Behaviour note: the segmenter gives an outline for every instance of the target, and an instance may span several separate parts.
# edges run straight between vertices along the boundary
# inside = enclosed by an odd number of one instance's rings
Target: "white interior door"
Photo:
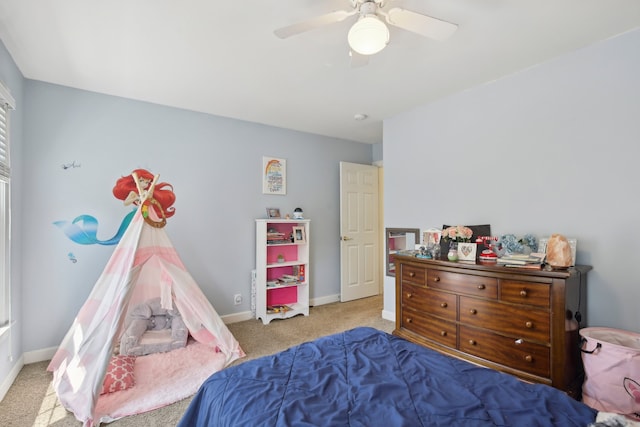
[[[341,265],[341,301],[348,301],[379,294],[380,284],[379,261],[380,263],[379,237],[378,168],[374,166],[340,162],[340,191]]]

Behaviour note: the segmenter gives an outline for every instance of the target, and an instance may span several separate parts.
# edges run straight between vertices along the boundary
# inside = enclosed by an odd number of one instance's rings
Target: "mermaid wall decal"
[[[145,169],[136,169],[132,173],[117,180],[112,192],[117,199],[122,200],[125,206],[139,206],[142,197],[143,202],[142,213],[148,223],[156,227],[164,226],[166,219],[174,215],[175,195],[171,184],[164,182],[153,185],[154,175]],[[101,240],[97,238],[98,226],[98,220],[90,215],[80,215],[71,221],[61,220],[52,223],[61,229],[70,240],[82,245],[117,245],[132,219],[136,210],[135,208],[124,217],[115,235],[109,239]],[[151,189],[151,196],[145,193]],[[138,193],[138,185],[142,193]],[[133,176],[137,177],[137,183]]]

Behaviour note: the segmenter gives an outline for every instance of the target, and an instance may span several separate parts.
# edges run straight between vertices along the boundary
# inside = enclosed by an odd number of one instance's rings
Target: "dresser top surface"
[[[469,273],[478,272],[485,272],[504,273],[542,277],[559,278],[563,279],[577,273],[582,274],[586,273],[593,268],[588,265],[578,265],[564,269],[558,269],[548,270],[544,268],[540,269],[529,269],[514,267],[507,267],[494,264],[485,264],[463,261],[454,262],[443,260],[424,259],[406,255],[395,255],[396,264],[402,262],[410,262],[414,264],[418,264],[433,268],[453,268],[465,270],[469,270]]]

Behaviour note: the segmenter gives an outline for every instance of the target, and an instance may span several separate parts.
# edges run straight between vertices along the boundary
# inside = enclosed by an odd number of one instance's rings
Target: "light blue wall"
[[[593,265],[588,277],[588,320],[590,326],[603,326],[640,331],[640,277],[637,273],[640,255],[635,247],[640,238],[640,201],[638,186],[638,149],[640,141],[640,29],[505,78],[420,107],[384,121],[385,226],[425,228],[444,224],[491,224],[493,235],[534,233],[541,236],[556,232],[578,239],[577,263]],[[385,281],[385,310],[395,311],[393,282],[388,277]]]
[[[374,144],[372,147],[373,158],[373,162],[379,162],[383,161],[383,144],[379,143],[380,144]]]
[[[265,217],[265,207],[278,207],[284,215],[300,205],[311,220],[311,299],[339,298],[339,161],[372,164],[372,145],[363,144],[134,101],[23,79],[7,51],[0,44],[0,77],[10,88],[20,106],[13,116],[13,167],[15,196],[14,211],[14,312],[19,320],[13,340],[14,355],[57,346],[90,291],[112,252],[113,246],[79,245],[69,240],[52,222],[87,214],[99,219],[98,239],[107,239],[113,235],[128,209],[110,193],[116,179],[136,168],[146,168],[161,175],[161,180],[172,184],[177,196],[175,216],[168,220],[167,231],[188,269],[221,316],[250,311],[250,273],[255,263],[255,218]],[[287,159],[287,196],[262,195],[261,174],[263,155]],[[6,365],[3,353],[0,357],[0,378],[4,379],[14,365]],[[235,307],[231,300],[237,292],[244,296],[243,304]],[[2,342],[0,351],[7,352],[8,343]],[[62,168],[73,163],[80,167]]]
[[[22,250],[22,241],[19,237],[22,226],[22,218],[23,182],[22,178],[23,138],[24,118],[23,77],[4,45],[0,41],[0,80],[10,91],[16,102],[16,110],[10,112],[10,158],[12,170],[12,192],[11,196],[12,212],[11,230],[12,236],[12,254],[20,254]],[[22,344],[22,324],[20,320],[23,313],[21,305],[22,293],[20,285],[22,278],[21,257],[13,255],[11,262],[11,284],[12,318],[15,322],[11,329],[11,334],[0,340],[0,393],[7,385],[4,381],[12,370],[16,370],[19,366]]]
[[[134,101],[33,81],[26,81],[25,177],[24,222],[24,276],[23,280],[24,350],[28,351],[58,345],[113,250],[112,246],[81,246],[71,242],[52,222],[59,220],[72,220],[80,214],[90,214],[100,221],[98,236],[103,239],[111,237],[128,209],[110,193],[117,178],[141,167],[161,175],[160,179],[172,184],[177,197],[175,216],[169,219],[166,230],[186,266],[220,315],[250,311],[250,273],[255,264],[255,218],[265,217],[265,207],[278,207],[284,215],[300,205],[311,221],[311,299],[339,295],[339,161],[371,164],[371,145],[341,140]],[[287,196],[262,195],[261,172],[263,155],[287,159]],[[244,304],[234,307],[232,296],[237,293],[243,294]],[[64,169],[62,165],[74,162],[81,167]],[[76,263],[69,260],[68,253],[73,253]]]

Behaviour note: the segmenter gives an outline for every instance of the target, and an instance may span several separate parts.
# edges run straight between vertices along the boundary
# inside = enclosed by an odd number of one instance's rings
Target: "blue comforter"
[[[179,424],[180,427],[212,426],[254,427],[263,426],[360,426],[364,427],[385,426],[429,427],[490,426],[530,427],[541,426],[586,426],[595,420],[596,411],[551,387],[524,383],[512,376],[465,362],[417,345],[395,336],[370,328],[358,328],[299,345],[277,354],[246,362],[216,373],[207,379],[195,396]]]

